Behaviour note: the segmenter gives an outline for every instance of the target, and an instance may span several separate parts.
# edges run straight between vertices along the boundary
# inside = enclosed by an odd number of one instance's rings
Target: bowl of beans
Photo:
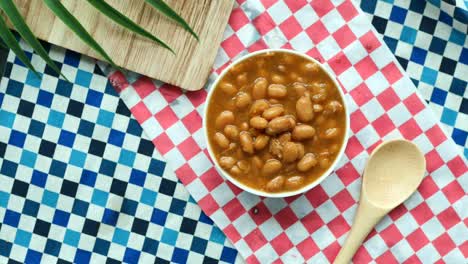
[[[349,127],[349,114],[345,104],[344,95],[332,74],[316,60],[304,54],[289,50],[277,49],[269,49],[251,53],[239,59],[224,69],[212,86],[208,94],[204,117],[204,130],[208,151],[218,171],[236,186],[251,193],[266,197],[286,197],[302,193],[319,184],[326,176],[330,175],[343,154],[346,146]]]

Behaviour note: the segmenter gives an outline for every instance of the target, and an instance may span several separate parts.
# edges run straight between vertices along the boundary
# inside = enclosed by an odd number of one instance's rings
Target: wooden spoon
[[[386,214],[406,200],[418,187],[424,175],[425,169],[425,158],[417,146],[410,142],[405,140],[392,140],[381,144],[371,154],[364,171],[361,195],[358,209],[349,235],[334,262],[336,264],[345,264],[349,263],[357,250],[372,229]]]

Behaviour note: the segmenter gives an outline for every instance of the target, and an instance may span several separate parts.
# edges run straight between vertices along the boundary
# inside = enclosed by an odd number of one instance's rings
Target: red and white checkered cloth
[[[346,94],[346,102],[351,114],[351,134],[345,156],[340,162],[337,170],[320,185],[303,195],[285,199],[264,199],[242,191],[228,182],[217,173],[208,156],[202,130],[202,117],[207,90],[184,93],[178,88],[142,77],[130,84],[122,73],[115,73],[109,77],[123,99],[154,144],[200,206],[226,234],[248,263],[296,263],[304,262],[325,263],[333,261],[350,228],[356,210],[364,164],[373,148],[384,140],[402,137],[413,141],[423,150],[427,160],[427,174],[417,192],[382,220],[353,258],[356,263],[367,263],[374,260],[380,263],[430,263],[434,262],[463,263],[468,257],[468,199],[466,195],[468,184],[468,167],[452,140],[446,136],[428,108],[418,95],[414,86],[398,65],[393,55],[378,37],[369,21],[351,1],[319,1],[291,0],[278,2],[273,0],[238,0],[231,17],[208,84],[236,57],[260,49],[271,47],[289,48],[304,52],[324,62],[336,75]]]

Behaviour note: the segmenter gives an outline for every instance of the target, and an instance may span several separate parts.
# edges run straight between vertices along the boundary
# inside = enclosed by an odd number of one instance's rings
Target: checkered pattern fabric
[[[429,104],[431,109],[444,125],[443,127],[464,152],[466,158],[468,158],[468,93],[467,84],[468,64],[468,44],[467,40],[468,24],[468,8],[457,7],[452,3],[437,0],[425,1],[405,1],[401,0],[395,1],[369,0],[371,1],[360,1],[361,8],[366,12],[368,17],[387,45],[395,55],[399,63],[406,71],[422,96]]]
[[[202,114],[207,91],[183,92],[178,88],[142,77],[130,80],[124,74],[117,72],[110,75],[111,81],[128,107],[176,174],[202,208],[226,234],[248,263],[299,263],[303,262],[326,263],[333,260],[349,229],[356,209],[361,181],[360,175],[369,154],[382,140],[403,137],[413,141],[424,151],[427,161],[427,174],[420,188],[412,197],[383,219],[357,253],[354,260],[359,263],[367,263],[373,260],[381,263],[396,262],[433,262],[462,263],[468,256],[467,228],[468,198],[465,194],[468,187],[468,170],[453,141],[446,137],[431,111],[419,97],[411,80],[405,76],[389,49],[380,40],[368,20],[351,1],[249,1],[239,0],[231,15],[208,87],[220,71],[235,58],[251,51],[269,47],[291,48],[309,54],[321,61],[335,73],[345,92],[347,105],[351,113],[351,133],[345,157],[339,162],[338,169],[320,185],[305,194],[285,199],[265,199],[240,190],[228,182],[217,173],[209,159],[202,131]]]
[[[229,263],[240,261],[237,252],[223,234],[201,210],[183,186],[154,149],[153,145],[125,105],[92,60],[85,58],[80,59],[80,55],[60,49],[54,49],[49,53],[60,65],[63,72],[73,83],[59,79],[36,54],[31,56],[36,68],[44,73],[40,80],[11,54],[0,89],[0,263],[121,263],[170,263],[212,263],[220,260]]]

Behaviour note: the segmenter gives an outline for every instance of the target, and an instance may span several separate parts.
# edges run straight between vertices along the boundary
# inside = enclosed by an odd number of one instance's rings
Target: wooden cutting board
[[[142,0],[107,0],[112,6],[167,43],[175,50],[176,55],[145,38],[132,34],[99,13],[89,4],[83,0],[61,0],[67,8],[83,25],[119,66],[142,74],[183,88],[187,90],[197,90],[203,87],[211,71],[233,4],[233,0],[164,0],[169,5],[189,23],[200,38],[199,42],[186,31],[164,16]],[[77,37],[39,0],[15,0],[27,23],[39,39],[97,58],[101,58]]]

